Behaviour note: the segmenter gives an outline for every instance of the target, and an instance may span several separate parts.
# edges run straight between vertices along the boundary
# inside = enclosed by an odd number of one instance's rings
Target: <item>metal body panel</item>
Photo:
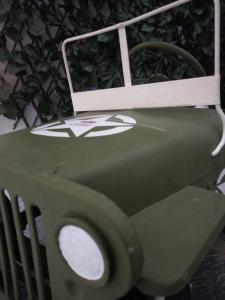
[[[184,285],[213,243],[224,222],[224,201],[218,206],[217,198],[224,197],[216,194],[208,198],[208,193],[195,188],[190,190],[199,197],[205,196],[203,202],[199,200],[200,208],[196,213],[207,229],[198,243],[190,244],[190,261],[179,259],[176,271],[178,281],[174,280],[168,288],[169,281],[165,282],[163,274],[147,267],[154,253],[147,251],[164,245],[163,239],[156,239],[164,219],[168,221],[168,229],[165,241],[174,233],[174,228],[185,233],[186,238],[190,241],[192,233],[195,243],[197,236],[193,220],[183,214],[189,209],[195,211],[195,206],[188,204],[188,190],[177,192],[192,184],[206,187],[211,184],[213,189],[215,180],[224,167],[225,155],[224,150],[216,158],[210,155],[212,148],[218,141],[221,129],[219,121],[214,110],[203,110],[187,108],[173,109],[163,109],[115,112],[109,112],[100,114],[89,113],[67,120],[58,121],[31,131],[27,130],[0,137],[0,189],[0,214],[3,218],[0,227],[5,233],[7,241],[0,235],[1,242],[8,251],[10,260],[3,267],[3,275],[11,270],[14,282],[13,291],[18,296],[18,283],[19,269],[23,268],[28,292],[34,293],[31,277],[37,281],[37,294],[40,300],[57,300],[66,299],[89,300],[113,300],[124,296],[134,285],[151,295],[166,295],[177,292]],[[79,218],[87,222],[100,239],[106,250],[110,269],[108,281],[88,283],[73,272],[61,254],[58,241],[59,231],[65,224],[75,224]],[[177,255],[182,256],[182,249],[185,244],[185,240],[175,238],[167,252],[159,251],[156,257],[156,265],[161,266],[165,276],[170,272],[165,262],[168,257],[174,257],[174,246],[177,246]],[[43,257],[36,225],[36,214],[34,208],[38,208],[42,217],[45,239],[46,258]],[[25,213],[30,232],[29,240],[25,235],[21,223]],[[18,195],[24,199],[25,211],[21,216],[18,210]],[[12,205],[12,212],[6,196],[4,190],[9,191]],[[185,230],[182,220],[189,221],[191,231]],[[35,265],[30,265],[26,258],[28,253],[32,258]],[[148,223],[143,231],[139,217]],[[0,266],[5,256],[0,248]],[[171,213],[167,216],[164,204],[166,202]],[[13,239],[11,234],[16,228],[17,238]],[[20,253],[21,261],[16,257],[15,248]],[[47,283],[48,282],[52,294],[50,298]],[[118,127],[120,132],[109,131]],[[98,124],[103,115],[105,121]],[[104,136],[106,132],[115,134]],[[46,280],[46,267],[49,275]],[[151,219],[148,214],[152,210]],[[143,283],[142,279],[148,279]],[[27,241],[30,246],[26,247]]]
[[[21,300],[20,289],[21,280],[26,290],[28,299],[51,300],[71,299],[84,300],[113,300],[122,297],[135,286],[148,295],[170,295],[182,289],[212,245],[225,222],[225,196],[187,185],[195,185],[215,189],[225,162],[225,151],[220,151],[225,143],[225,121],[224,114],[219,104],[219,88],[220,60],[219,56],[220,14],[219,0],[214,0],[215,10],[215,77],[189,80],[178,82],[131,88],[131,80],[125,27],[190,1],[191,0],[180,0],[123,23],[80,36],[67,39],[62,43],[63,54],[71,95],[75,97],[65,50],[66,44],[84,38],[118,29],[125,88],[77,95],[88,101],[88,109],[109,109],[145,107],[149,106],[145,91],[150,91],[153,98],[157,96],[160,106],[192,105],[197,98],[198,104],[210,103],[216,105],[216,111],[185,108],[177,109],[126,110],[122,112],[102,112],[101,116],[91,113],[82,115],[85,119],[73,118],[41,126],[37,129],[7,135],[0,138],[0,298],[6,300]],[[69,238],[64,248],[61,247],[59,237],[66,225],[79,226],[87,231],[102,253],[103,263],[107,264],[107,271],[101,279],[92,281],[79,275],[64,255],[62,249],[71,246]],[[37,222],[38,217],[42,218],[41,226],[45,234],[45,242],[41,244]],[[116,107],[105,105],[105,97],[113,101],[116,96]],[[91,95],[96,93],[101,96],[92,107]],[[80,263],[85,267],[90,265],[89,256]],[[204,91],[204,84],[209,79],[212,86]],[[166,86],[172,90],[164,89],[170,94],[162,95],[162,87]],[[76,245],[76,240],[69,250],[73,256]],[[123,97],[124,92],[125,102],[123,106],[120,102]],[[222,125],[216,116],[216,112],[220,115]],[[168,102],[164,104],[163,99],[168,96]],[[198,86],[200,81],[202,88]],[[194,83],[196,88],[192,89]]]
[[[127,216],[107,197],[77,183],[52,175],[40,175],[34,170],[24,166],[1,159],[0,164],[1,171],[0,176],[1,187],[6,188],[10,193],[12,203],[16,203],[16,199],[19,194],[23,197],[29,226],[34,227],[33,224],[35,217],[33,210],[34,206],[39,208],[43,219],[42,225],[44,228],[46,238],[45,243],[47,255],[47,262],[44,264],[37,239],[37,233],[34,228],[30,238],[31,239],[32,249],[29,253],[37,264],[35,269],[29,264],[28,272],[38,284],[38,300],[44,300],[79,299],[90,299],[99,300],[116,299],[126,294],[140,278],[143,259],[142,254],[142,249],[137,236]],[[110,263],[110,280],[102,286],[96,286],[95,282],[88,284],[73,272],[64,259],[59,249],[58,238],[60,228],[69,221],[72,225],[77,218],[84,220],[94,228],[100,236],[106,248]],[[7,247],[12,251],[17,248],[17,240],[28,240],[23,235],[15,237],[11,240],[12,245]],[[49,297],[46,280],[51,288],[52,297]],[[7,202],[5,198],[0,193],[0,204]],[[18,268],[13,273],[16,279],[20,278]],[[14,284],[13,289],[15,293],[19,286]],[[46,269],[48,269],[49,279],[46,279]],[[4,244],[2,235],[0,235],[0,242]],[[10,278],[10,265],[8,270]],[[24,264],[20,265],[25,269]],[[12,224],[15,218],[12,218]],[[12,258],[15,264],[16,260]],[[5,232],[6,227],[4,223]]]
[[[196,184],[199,180],[208,175],[215,169],[224,166],[225,156],[224,150],[218,157],[211,157],[210,152],[219,139],[221,128],[219,120],[217,120],[215,110],[202,110],[187,108],[158,109],[116,112],[107,112],[107,115],[117,116],[122,114],[133,118],[136,122],[133,128],[123,133],[113,135],[91,138],[83,136],[75,137],[69,128],[60,132],[69,132],[71,138],[66,138],[32,135],[28,129],[15,134],[3,135],[0,140],[0,155],[10,160],[18,162],[36,170],[42,174],[54,174],[88,186],[110,197],[126,214],[131,215],[172,194],[189,184]],[[104,130],[109,128],[100,127],[93,130]],[[95,116],[95,113],[81,115],[84,116]],[[109,120],[117,120],[113,118]]]
[[[190,274],[194,273],[200,261],[202,261],[213,245],[225,222],[225,196],[193,186],[189,186],[133,216],[131,220],[139,237],[144,250],[144,264],[142,276],[142,280],[137,285],[144,293],[156,295],[162,294],[166,296],[175,294],[185,287],[186,283],[190,280]]]

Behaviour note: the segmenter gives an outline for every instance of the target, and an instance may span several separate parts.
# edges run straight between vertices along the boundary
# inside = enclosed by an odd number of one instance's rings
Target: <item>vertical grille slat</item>
[[[1,265],[1,260],[0,263],[0,291],[3,291],[4,293],[5,287],[4,289],[5,284],[4,286],[3,275]]]
[[[2,229],[2,224],[0,224],[0,256],[1,268],[3,279],[4,291],[7,297],[11,296],[10,295],[10,284],[8,258],[6,252],[5,245],[3,227]]]
[[[12,225],[10,221],[10,218],[7,206],[6,201],[4,193],[3,195],[3,190],[1,191],[0,200],[0,206],[2,215],[2,219],[5,233],[7,249],[8,249],[9,260],[12,277],[13,284],[13,288],[14,296],[15,300],[21,300],[19,296],[19,286],[17,270],[16,262],[16,258],[14,244],[13,238],[15,238],[13,235]]]
[[[17,198],[14,198],[12,202],[12,207],[13,217],[14,219],[18,243],[20,254],[25,281],[27,291],[28,299],[32,299],[34,294],[33,291],[31,275],[28,258],[29,254],[28,256],[27,250],[24,239],[23,230],[21,222],[21,219],[19,215],[19,209],[18,205]]]
[[[41,300],[47,300],[46,289],[45,291],[44,282],[44,275],[40,250],[38,238],[38,235],[36,227],[35,218],[33,214],[33,207],[31,206],[27,208],[26,207],[27,219],[30,231],[31,247],[32,247],[33,257],[35,275],[37,287],[38,295],[38,299]]]

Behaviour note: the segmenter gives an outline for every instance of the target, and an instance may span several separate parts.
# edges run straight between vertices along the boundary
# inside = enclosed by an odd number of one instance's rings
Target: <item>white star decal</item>
[[[31,132],[32,134],[49,136],[56,137],[70,137],[69,133],[65,131],[69,130],[75,135],[73,136],[79,137],[83,135],[86,137],[97,137],[104,136],[121,133],[130,129],[136,124],[136,121],[132,118],[128,116],[120,115],[113,116],[111,115],[100,115],[98,116],[93,116],[80,118],[76,118],[65,120],[64,123],[60,122],[56,122],[49,124],[41,126],[32,130]],[[102,130],[92,130],[100,127],[111,127],[113,128]],[[123,122],[110,121],[109,119],[113,117],[121,120]]]
[[[216,188],[218,189],[216,190],[222,193],[225,194],[225,180],[224,182],[225,176],[225,169],[223,169],[218,178]]]

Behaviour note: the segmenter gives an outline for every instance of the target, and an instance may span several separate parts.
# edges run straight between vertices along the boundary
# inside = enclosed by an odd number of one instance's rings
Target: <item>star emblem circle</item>
[[[77,137],[77,138],[82,136],[86,138],[90,138],[106,136],[117,134],[127,131],[133,128],[136,123],[135,119],[129,116],[117,114],[118,115],[97,115],[79,118],[76,117],[62,121],[60,121],[37,127],[30,132],[35,135],[40,135],[52,137],[63,137],[61,138]]]

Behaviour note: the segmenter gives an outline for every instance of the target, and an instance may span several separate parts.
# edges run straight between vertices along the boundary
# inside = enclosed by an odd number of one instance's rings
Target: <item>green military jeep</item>
[[[214,243],[225,224],[225,195],[214,192],[223,189],[225,159],[224,140],[225,118],[220,105],[219,48],[219,1],[215,0],[215,75],[140,85],[132,85],[131,80],[126,33],[126,27],[134,23],[190,1],[180,0],[128,21],[94,32],[65,40],[63,44],[63,55],[75,112],[79,111],[79,115],[32,129],[6,135],[0,137],[0,184],[1,188],[0,207],[0,300],[38,299],[43,300],[86,300],[145,299],[163,299],[182,291]],[[85,92],[74,93],[66,53],[66,45],[70,42],[118,29],[125,87]],[[195,105],[215,105],[216,109],[195,109]]]

